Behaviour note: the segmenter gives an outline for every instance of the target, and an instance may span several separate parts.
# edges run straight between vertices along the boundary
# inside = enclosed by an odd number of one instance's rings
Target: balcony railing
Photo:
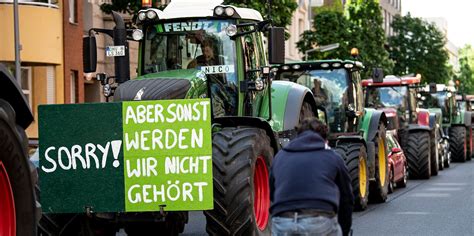
[[[18,3],[21,5],[30,5],[46,7],[50,8],[54,8],[58,9],[59,8],[57,4],[58,4],[58,0],[18,0]],[[0,0],[0,4],[4,3],[13,4],[13,0]]]

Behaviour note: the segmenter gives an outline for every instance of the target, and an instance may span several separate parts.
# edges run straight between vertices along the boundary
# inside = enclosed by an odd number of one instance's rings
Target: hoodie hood
[[[293,140],[286,146],[283,148],[285,151],[292,152],[300,152],[316,150],[325,149],[326,145],[325,140],[317,133],[313,131],[305,131],[298,136]]]

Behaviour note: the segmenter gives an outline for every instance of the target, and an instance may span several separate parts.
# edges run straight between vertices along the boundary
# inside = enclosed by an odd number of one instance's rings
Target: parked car
[[[396,135],[396,130],[391,130],[386,133],[388,147],[390,152],[389,155],[389,180],[390,178],[389,185],[389,193],[393,192],[395,187],[406,187],[408,178],[408,166],[406,158],[404,153],[400,145],[397,140]]]

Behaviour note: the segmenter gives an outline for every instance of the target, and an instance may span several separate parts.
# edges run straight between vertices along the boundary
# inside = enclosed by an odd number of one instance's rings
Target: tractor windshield
[[[236,70],[235,47],[235,41],[230,39],[225,30],[227,26],[231,24],[231,21],[225,20],[189,20],[185,21],[160,23],[155,25],[150,25],[145,28],[145,33],[141,51],[141,63],[142,75],[164,71],[190,69],[195,69],[203,71],[207,75],[214,111],[214,116],[236,115],[237,110],[238,86]]]
[[[407,87],[403,86],[398,86],[394,87],[367,87],[367,104],[369,107],[382,108],[394,108],[402,112],[406,111],[408,102],[408,91]]]
[[[306,71],[286,72],[282,73],[280,77],[281,80],[287,80],[296,81],[297,83],[310,88],[313,93],[316,102],[318,106],[325,108],[329,127],[332,132],[343,132],[346,128],[346,119],[345,108],[349,105],[348,86],[349,88],[348,79],[348,72],[344,69],[328,69],[326,70],[316,70]]]
[[[448,98],[449,100],[448,93],[450,93],[446,91],[443,91],[435,93],[430,93],[426,92],[422,93],[421,96],[420,100],[421,100],[420,106],[423,108],[440,108],[442,112],[443,120],[443,122],[449,122],[450,118],[450,112]]]

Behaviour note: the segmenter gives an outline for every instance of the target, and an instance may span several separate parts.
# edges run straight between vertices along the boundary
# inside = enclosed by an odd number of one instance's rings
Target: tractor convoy
[[[325,60],[284,63],[284,28],[275,27],[258,12],[252,9],[224,5],[222,0],[195,1],[174,0],[163,10],[149,7],[138,12],[135,24],[138,28],[128,30],[121,16],[113,11],[114,29],[91,29],[83,41],[84,71],[88,73],[96,72],[97,57],[96,34],[104,34],[113,39],[113,45],[106,48],[107,55],[114,57],[115,74],[96,73],[103,86],[103,94],[111,104],[131,104],[135,101],[209,100],[212,150],[212,208],[203,211],[206,219],[206,230],[209,235],[270,235],[269,169],[275,154],[296,136],[295,128],[304,119],[316,117],[325,122],[329,129],[329,145],[344,159],[351,176],[356,210],[365,210],[369,202],[382,203],[395,186],[406,187],[408,177],[427,179],[450,164],[451,158],[455,161],[468,161],[473,153],[471,96],[456,96],[455,88],[438,85],[421,86],[421,77],[384,76],[381,68],[374,69],[370,80],[362,77],[363,63],[351,60]],[[55,195],[39,183],[50,171],[43,165],[52,159],[40,149],[40,167],[36,168],[28,159],[26,129],[32,121],[33,117],[17,83],[7,70],[0,65],[0,199],[0,235],[114,235],[121,228],[129,235],[176,235],[182,233],[189,218],[190,204],[168,210],[165,204],[152,211],[95,211],[93,205],[72,205],[70,209],[58,211],[42,206],[41,197]],[[138,78],[130,79],[128,40],[139,41]],[[77,171],[58,175],[58,184],[69,175],[80,175],[85,172]],[[88,104],[62,105],[59,109],[73,105],[75,110],[88,109]],[[59,191],[72,191],[75,185],[71,182],[71,189],[55,189]],[[59,150],[58,164],[64,168]],[[73,159],[78,156],[73,147],[71,153]],[[115,188],[117,195],[124,193]],[[143,116],[146,121],[152,118]],[[40,148],[42,140],[40,129]]]

